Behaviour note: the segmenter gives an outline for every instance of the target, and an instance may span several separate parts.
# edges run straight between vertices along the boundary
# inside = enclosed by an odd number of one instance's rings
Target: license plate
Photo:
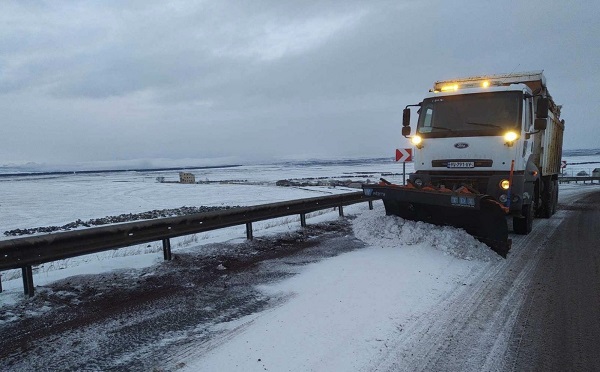
[[[474,208],[475,206],[475,198],[467,196],[453,196],[455,195],[451,196],[451,204],[454,206],[465,207]]]
[[[474,168],[474,162],[448,162],[447,165],[448,168]]]

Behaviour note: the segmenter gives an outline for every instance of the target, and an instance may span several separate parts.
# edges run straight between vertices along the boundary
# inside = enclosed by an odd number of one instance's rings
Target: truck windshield
[[[491,92],[489,93],[482,93],[448,96],[433,97],[424,100],[420,110],[417,132],[425,137],[443,137],[501,135],[508,129],[516,129],[520,128],[523,97],[521,92]]]

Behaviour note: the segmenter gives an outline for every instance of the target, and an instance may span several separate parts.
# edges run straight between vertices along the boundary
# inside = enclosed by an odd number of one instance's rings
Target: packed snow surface
[[[185,361],[189,371],[203,370],[252,371],[274,370],[299,371],[334,371],[369,370],[370,364],[377,361],[382,351],[394,342],[413,320],[457,289],[468,284],[474,275],[502,260],[499,256],[461,230],[452,228],[440,228],[422,223],[416,223],[396,217],[386,216],[380,203],[373,211],[361,210],[353,221],[353,229],[356,236],[367,244],[366,248],[335,257],[310,266],[299,275],[276,285],[261,288],[267,293],[290,298],[279,307],[226,325],[226,330],[234,334],[228,342],[215,348],[204,356],[194,356]]]

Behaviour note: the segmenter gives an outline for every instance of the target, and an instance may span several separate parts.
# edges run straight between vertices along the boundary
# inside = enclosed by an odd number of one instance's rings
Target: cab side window
[[[426,133],[431,132],[432,128],[433,114],[433,108],[430,106],[424,108],[423,118],[421,127],[419,128],[419,132],[424,133]]]

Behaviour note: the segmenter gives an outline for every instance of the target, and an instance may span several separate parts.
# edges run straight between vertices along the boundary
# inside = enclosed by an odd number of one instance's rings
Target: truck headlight
[[[508,180],[504,179],[505,180],[501,180],[499,185],[502,189],[507,190],[510,188],[510,182]]]
[[[418,136],[419,135],[415,135],[411,137],[411,142],[419,149],[421,149],[423,146],[422,137]]]
[[[505,141],[509,142],[513,142],[518,138],[518,134],[517,133],[513,131],[510,131],[506,133],[505,132],[504,137]]]

